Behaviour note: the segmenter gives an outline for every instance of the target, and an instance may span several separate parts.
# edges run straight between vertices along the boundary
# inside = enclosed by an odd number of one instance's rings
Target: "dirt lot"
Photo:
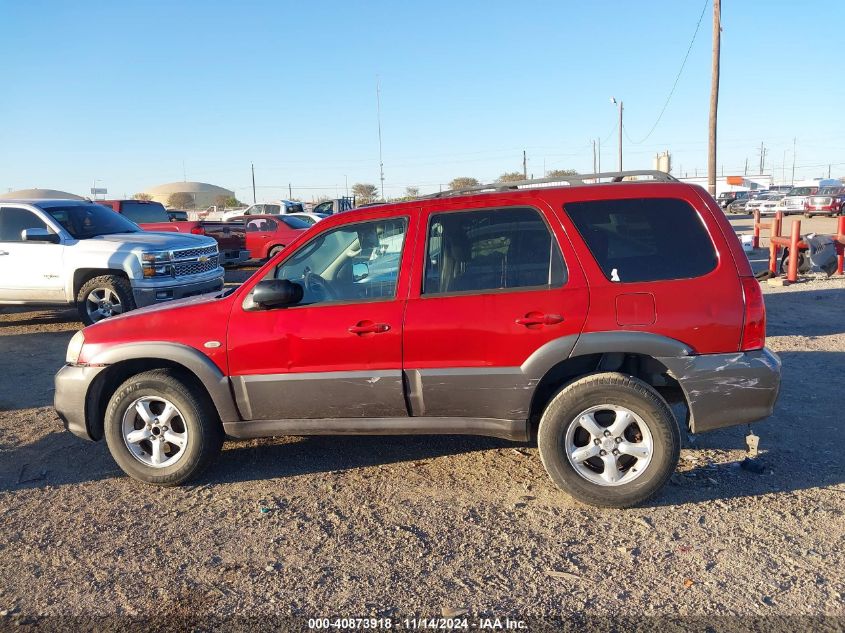
[[[596,617],[618,625],[622,618],[660,617],[683,623],[696,616],[723,616],[721,623],[796,631],[811,626],[809,619],[785,620],[779,616],[840,616],[812,623],[819,630],[839,630],[845,623],[845,432],[841,390],[845,364],[845,279],[808,281],[782,290],[764,286],[769,316],[769,345],[783,358],[783,387],[774,417],[756,426],[767,470],[760,476],[737,467],[744,454],[744,428],[727,429],[687,441],[678,472],[661,495],[636,510],[614,511],[581,507],[554,488],[544,473],[535,447],[474,437],[290,438],[226,444],[222,458],[197,486],[163,490],[140,485],[119,473],[104,444],[87,443],[63,431],[51,407],[53,373],[62,364],[67,341],[80,326],[73,311],[0,311],[0,526],[0,628],[52,624],[72,629],[106,623],[125,627],[128,617],[151,618],[143,626],[169,626],[186,616],[212,623],[217,616],[249,616],[240,623],[258,628],[281,622],[305,628],[304,618],[345,616],[438,617],[448,609],[468,609],[471,624],[480,617],[523,618],[536,627],[555,618]],[[750,230],[749,218],[733,220],[740,232]]]

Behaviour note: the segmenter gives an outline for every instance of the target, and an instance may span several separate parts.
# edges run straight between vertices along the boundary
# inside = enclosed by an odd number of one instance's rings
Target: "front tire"
[[[85,325],[91,325],[103,319],[129,311],[136,307],[130,281],[124,277],[116,275],[103,275],[88,280],[80,289],[77,295],[77,307],[80,318]]]
[[[104,433],[111,455],[123,471],[131,477],[146,483],[163,486],[175,486],[186,482],[200,474],[219,453],[223,442],[223,433],[218,416],[205,394],[196,394],[197,388],[191,388],[186,380],[170,370],[158,369],[135,375],[124,382],[111,397],[105,414]]]
[[[618,373],[607,372],[588,375],[562,388],[548,405],[541,419],[538,434],[538,445],[542,462],[551,479],[556,485],[579,501],[594,506],[620,508],[633,506],[650,497],[662,487],[677,467],[680,451],[680,435],[677,423],[665,400],[649,385],[634,377]]]

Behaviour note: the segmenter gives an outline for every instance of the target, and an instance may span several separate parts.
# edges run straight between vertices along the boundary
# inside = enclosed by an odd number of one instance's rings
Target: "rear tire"
[[[680,449],[680,435],[677,423],[665,400],[649,385],[631,376],[613,372],[588,375],[562,388],[548,405],[541,419],[538,434],[538,446],[543,464],[552,481],[560,488],[582,503],[603,507],[624,508],[640,503],[661,489],[677,466]]]
[[[135,309],[136,305],[130,282],[124,277],[117,275],[103,275],[88,280],[80,289],[77,295],[77,308],[81,321],[87,326],[109,317]]]
[[[269,252],[268,259],[272,259],[281,252],[286,247],[283,245],[277,245],[279,246],[274,246]]]
[[[218,416],[205,394],[200,394],[182,378],[171,370],[157,369],[138,374],[125,381],[111,397],[105,414],[104,433],[111,455],[123,471],[131,477],[146,483],[162,486],[175,486],[186,482],[200,474],[220,452],[224,436]]]

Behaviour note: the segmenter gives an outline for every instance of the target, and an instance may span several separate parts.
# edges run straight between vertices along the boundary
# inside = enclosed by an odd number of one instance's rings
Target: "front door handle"
[[[348,331],[353,334],[359,335],[384,333],[390,330],[390,325],[386,323],[377,323],[367,320],[359,322],[355,325],[348,328]]]
[[[552,325],[560,323],[564,320],[563,316],[556,314],[546,314],[534,311],[536,312],[530,312],[523,317],[516,319],[516,323],[527,327],[534,326]]]

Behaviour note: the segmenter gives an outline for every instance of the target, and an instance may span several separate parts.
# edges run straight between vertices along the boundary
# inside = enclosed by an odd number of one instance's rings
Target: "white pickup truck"
[[[82,322],[87,325],[134,308],[219,290],[224,286],[224,271],[220,265],[217,242],[209,237],[191,234],[144,232],[134,223],[111,210],[90,201],[64,200],[0,200],[0,305],[44,304],[49,305],[77,305]]]

